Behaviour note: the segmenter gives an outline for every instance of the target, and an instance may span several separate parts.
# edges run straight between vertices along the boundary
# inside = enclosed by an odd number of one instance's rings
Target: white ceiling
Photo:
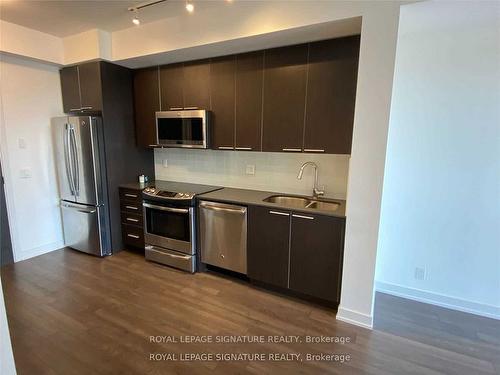
[[[0,19],[59,37],[64,37],[97,28],[107,31],[115,31],[135,26],[131,22],[133,15],[127,8],[146,2],[142,0],[96,0],[92,1],[70,0],[59,1],[45,0],[38,1],[28,0],[0,0]],[[185,8],[185,0],[169,0],[168,1],[145,8],[139,11],[139,17],[142,23],[152,22],[161,19],[184,15],[189,18],[189,14]],[[194,0],[195,12],[218,6],[231,6],[230,2],[223,0]]]

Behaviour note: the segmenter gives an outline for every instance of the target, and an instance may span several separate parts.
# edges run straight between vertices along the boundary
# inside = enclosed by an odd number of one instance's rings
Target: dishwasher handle
[[[199,203],[200,208],[216,211],[232,213],[245,214],[247,210],[247,208],[245,207],[229,205],[216,203],[208,202],[203,201]]]

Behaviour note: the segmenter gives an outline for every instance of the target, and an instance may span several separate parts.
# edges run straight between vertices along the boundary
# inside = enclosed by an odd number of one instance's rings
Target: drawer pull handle
[[[183,107],[170,107],[170,110],[174,111],[179,110],[183,110]]]
[[[289,216],[291,214],[282,212],[274,211],[269,211],[270,214],[285,216]]]
[[[127,217],[126,220],[132,222],[138,222],[139,220],[138,219],[130,218]]]
[[[71,112],[75,111],[79,111],[83,108],[70,108],[69,111]]]
[[[303,151],[299,148],[283,148],[282,150],[286,152],[300,152]]]
[[[234,148],[230,146],[219,146],[218,149],[223,150],[233,150]]]
[[[184,107],[185,110],[196,110],[199,108],[195,106],[191,106],[189,107]]]
[[[135,239],[139,239],[140,237],[141,236],[131,234],[127,234],[127,236]]]
[[[128,209],[134,210],[138,210],[138,207],[134,206],[124,206]]]
[[[305,152],[315,152],[322,153],[326,151],[323,149],[304,149]]]
[[[130,194],[126,193],[125,196],[128,197],[137,198],[138,196],[134,194]]]
[[[294,214],[293,213],[292,217],[299,218],[303,219],[314,220],[314,218],[315,217],[302,215]]]
[[[238,150],[247,151],[251,151],[252,149],[252,147],[237,147],[234,149]]]

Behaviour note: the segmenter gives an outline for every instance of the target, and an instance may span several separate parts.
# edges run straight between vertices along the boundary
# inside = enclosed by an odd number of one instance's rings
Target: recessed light
[[[190,2],[186,2],[186,10],[191,13],[194,11],[194,5]]]
[[[138,25],[140,25],[140,21],[138,17],[136,15],[132,20],[133,24]]]

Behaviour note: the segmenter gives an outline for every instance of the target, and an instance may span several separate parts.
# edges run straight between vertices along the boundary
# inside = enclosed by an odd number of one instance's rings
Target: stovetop
[[[192,201],[198,195],[218,190],[223,187],[187,183],[156,180],[154,183],[143,190],[143,195],[145,199],[149,199],[167,201]]]

